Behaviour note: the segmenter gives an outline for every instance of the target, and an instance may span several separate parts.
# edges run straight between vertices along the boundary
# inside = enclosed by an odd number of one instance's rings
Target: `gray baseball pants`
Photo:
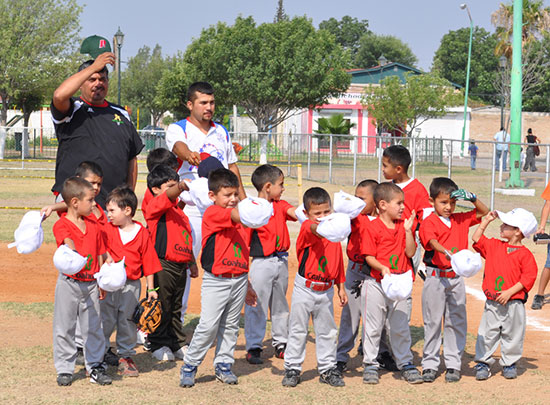
[[[315,334],[315,344],[318,368],[319,373],[323,373],[335,367],[336,363],[337,333],[338,333],[334,318],[333,304],[334,288],[330,288],[325,291],[314,291],[305,286],[306,279],[297,274],[295,279],[290,311],[288,344],[285,351],[284,366],[287,371],[291,369],[301,371],[306,352],[306,344],[308,333],[309,320],[311,315]]]
[[[114,292],[107,292],[104,300],[100,301],[101,313],[106,350],[110,349],[110,338],[116,327],[116,347],[119,356],[125,358],[130,357],[136,354],[134,349],[137,339],[137,332],[136,325],[130,319],[139,301],[141,290],[141,284],[139,279],[137,280],[128,280],[122,289]]]
[[[77,350],[75,342],[75,332],[77,320],[80,324],[84,347],[86,369],[90,372],[92,368],[101,366],[105,352],[105,338],[103,333],[100,314],[99,291],[96,281],[86,282],[77,281],[64,275],[59,275],[56,285],[55,296],[53,326],[53,346],[54,364],[58,374],[65,373],[70,374],[74,373]]]
[[[367,276],[362,288],[362,295],[365,301],[363,315],[364,334],[363,339],[363,349],[364,355],[363,362],[366,369],[378,370],[379,364],[376,359],[379,352],[379,348],[383,329],[387,326],[390,345],[398,368],[401,369],[405,365],[413,362],[413,356],[411,350],[411,338],[408,318],[409,306],[407,300],[399,301],[390,300],[384,293],[380,284],[374,278]]]
[[[443,325],[443,357],[446,369],[460,370],[462,357],[466,342],[467,325],[465,285],[462,277],[448,278],[432,276],[433,268],[428,267],[422,293],[422,310],[424,325],[424,343],[422,365],[423,370],[429,369],[437,371],[440,363],[440,355],[442,335],[441,331]]]
[[[499,362],[501,366],[510,366],[516,363],[522,356],[526,324],[526,316],[524,304],[519,300],[511,300],[506,305],[502,305],[492,300],[487,300],[479,327],[476,345],[476,352],[475,361],[492,365],[496,361],[491,357],[501,343],[501,358]]]
[[[207,352],[217,338],[217,343],[215,351],[214,364],[223,363],[234,364],[234,352],[238,336],[240,315],[246,295],[248,283],[247,273],[235,278],[222,278],[205,271],[203,277],[201,292],[201,311],[199,323],[195,330],[187,352],[184,358],[184,363],[193,366],[199,366],[205,357]]]
[[[188,215],[189,220],[191,228],[192,237],[193,243],[193,251],[195,259],[198,267],[199,265],[199,255],[201,251],[202,235],[202,216]],[[187,276],[184,293],[183,293],[181,309],[181,321],[183,325],[185,322],[184,317],[187,310],[188,302],[190,291],[191,278],[190,275],[190,271],[188,268],[187,272]]]
[[[267,257],[256,257],[252,259],[249,275],[250,282],[257,295],[257,306],[253,307],[245,304],[245,326],[246,350],[262,348],[265,335],[267,318],[269,309],[271,316],[272,326],[271,330],[273,347],[287,343],[288,331],[289,308],[286,296],[288,285],[288,253],[284,252]]]

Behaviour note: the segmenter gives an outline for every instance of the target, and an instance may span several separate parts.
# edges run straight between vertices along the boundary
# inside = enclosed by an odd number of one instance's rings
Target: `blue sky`
[[[77,0],[78,4],[85,5],[84,11],[81,15],[82,37],[97,34],[111,39],[119,25],[125,36],[122,52],[122,60],[134,55],[143,44],[152,47],[157,43],[162,46],[164,54],[171,55],[184,50],[193,38],[200,36],[201,30],[220,21],[232,23],[238,15],[247,16],[252,15],[257,23],[272,22],[278,0],[209,0],[205,1],[165,0],[150,1],[138,0],[131,1],[125,0]],[[434,53],[438,47],[442,36],[449,31],[469,26],[468,14],[458,6],[465,0],[384,0],[380,1],[362,0],[331,1],[327,0],[284,0],[284,8],[289,16],[308,15],[316,27],[322,21],[332,17],[339,19],[345,15],[368,20],[371,31],[380,34],[390,34],[398,37],[409,45],[417,57],[419,68],[430,70]],[[475,24],[481,26],[490,31],[495,31],[490,22],[490,15],[501,4],[500,0],[469,0],[468,4]],[[545,0],[545,5],[549,6],[550,0]]]

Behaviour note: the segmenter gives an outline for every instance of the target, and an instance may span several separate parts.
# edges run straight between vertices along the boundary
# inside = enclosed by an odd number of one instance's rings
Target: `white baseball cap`
[[[205,212],[207,208],[213,204],[213,201],[209,197],[208,178],[199,178],[187,183],[189,190],[189,195],[194,204],[200,211],[201,215]]]
[[[23,217],[17,229],[15,230],[14,235],[15,242],[8,244],[8,248],[18,247],[17,248],[18,253],[23,254],[28,254],[37,250],[43,242],[44,235],[41,224],[44,217],[45,216],[38,211],[28,211]]]
[[[538,224],[535,216],[530,212],[522,208],[516,208],[506,213],[496,210],[497,214],[500,219],[504,223],[511,226],[518,227],[523,234],[525,238],[528,238],[536,232]]]
[[[94,274],[94,278],[96,278],[99,287],[104,290],[109,292],[113,292],[119,290],[125,285],[127,278],[126,272],[124,264],[125,258],[122,259],[122,260],[116,263],[104,263],[101,267],[99,272]]]
[[[273,207],[271,203],[265,199],[254,197],[247,197],[247,198],[239,202],[238,207],[239,214],[242,224],[250,228],[258,228],[266,225],[269,221],[273,214]]]
[[[295,212],[298,220],[300,224],[301,224],[307,220],[308,218],[305,213],[305,208],[303,203],[296,208]]]
[[[349,215],[350,219],[356,218],[361,212],[365,208],[366,204],[363,200],[359,198],[340,190],[339,192],[334,194],[334,211],[338,213],[343,213]]]
[[[392,300],[397,301],[402,301],[406,299],[411,295],[413,283],[412,271],[410,270],[406,272],[401,274],[390,274],[385,276],[381,281],[381,285],[384,292],[387,297]]]
[[[77,273],[82,270],[85,265],[87,261],[87,257],[81,255],[77,252],[69,248],[67,245],[63,244],[64,245],[59,246],[54,254],[53,259],[54,265],[59,272],[68,275],[73,275]]]
[[[333,213],[329,215],[321,218],[319,218],[320,223],[317,227],[317,233],[329,240],[333,242],[341,242],[347,239],[347,238],[351,232],[351,221],[349,215],[342,213]]]
[[[471,277],[478,273],[481,269],[483,267],[480,253],[473,252],[467,249],[464,249],[456,253],[451,256],[451,264],[453,269],[457,275],[465,277]]]

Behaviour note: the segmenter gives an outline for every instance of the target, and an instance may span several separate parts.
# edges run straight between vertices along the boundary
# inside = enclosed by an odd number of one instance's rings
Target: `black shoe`
[[[286,344],[280,344],[276,346],[275,351],[275,357],[280,359],[284,359],[284,356],[286,348]]]
[[[148,338],[149,337],[145,337],[143,345],[143,349],[146,351],[151,351],[151,344]]]
[[[335,368],[333,368],[320,375],[320,382],[323,383],[331,385],[329,386],[337,387],[341,387],[345,386],[345,384],[341,373]]]
[[[254,348],[256,349],[249,349],[246,355],[246,359],[248,363],[258,365],[256,364],[261,364],[264,362],[261,358],[261,354],[262,350],[258,348]]]
[[[72,384],[73,376],[72,374],[66,373],[62,373],[57,375],[57,384],[60,386],[69,386]]]
[[[112,379],[105,373],[105,369],[102,367],[97,367],[93,368],[90,374],[90,382],[95,384],[104,385],[109,385],[112,383]]]
[[[401,371],[402,377],[404,380],[411,384],[420,384],[423,382],[423,378],[419,371],[411,364],[413,363],[408,363],[410,364],[405,365]]]
[[[106,351],[103,362],[107,364],[107,365],[112,366],[118,367],[119,363],[119,356],[114,353],[113,354],[112,348],[110,348]]]
[[[395,361],[389,352],[385,351],[378,355],[377,359],[376,359],[380,366],[381,367],[389,371],[396,372],[394,371],[399,371],[399,370],[395,362]]]
[[[339,373],[342,374],[348,369],[347,366],[347,362],[342,361],[338,361],[336,364],[336,368]]]
[[[531,309],[536,310],[540,310],[542,307],[544,303],[544,296],[542,295],[538,295],[538,294],[534,296],[532,304]]]
[[[425,383],[429,383],[434,382],[437,376],[437,372],[435,370],[429,369],[424,369],[422,373],[422,378]]]
[[[457,382],[460,381],[461,377],[460,371],[455,369],[447,369],[447,371],[445,377],[445,381],[449,383]]]
[[[77,347],[77,355],[76,359],[75,364],[81,366],[85,365],[85,360],[83,350],[83,348],[79,347]]]
[[[299,384],[301,380],[300,375],[300,371],[292,369],[285,371],[285,375],[282,381],[282,385],[286,387],[295,387]]]

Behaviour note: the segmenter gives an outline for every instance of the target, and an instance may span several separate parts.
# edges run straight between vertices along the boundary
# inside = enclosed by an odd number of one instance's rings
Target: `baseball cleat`
[[[517,369],[514,363],[513,365],[509,366],[503,366],[503,373],[502,371],[503,376],[507,379],[513,379],[517,378]]]
[[[477,363],[474,369],[476,372],[476,380],[480,381],[487,380],[491,375],[490,369],[488,364],[482,363]]]
[[[195,366],[191,366],[187,364],[185,364],[181,367],[180,372],[180,386],[184,388],[188,388],[194,386],[195,384],[195,376],[197,371],[197,367]]]
[[[424,369],[422,373],[422,377],[424,382],[429,383],[434,382],[437,376],[437,372],[435,370],[429,369]]]
[[[256,365],[261,364],[264,362],[261,358],[261,354],[262,350],[258,348],[254,348],[256,349],[249,349],[246,355],[246,359],[248,363]]]
[[[105,373],[105,369],[102,367],[96,367],[91,370],[90,375],[90,382],[95,384],[104,385],[109,385],[112,383],[112,379]]]
[[[215,375],[218,380],[226,384],[233,385],[238,383],[238,377],[232,372],[231,368],[231,364],[227,363],[217,363],[215,367]]]
[[[445,381],[449,383],[457,382],[460,381],[461,377],[460,371],[455,369],[447,369],[445,376]]]
[[[57,384],[60,386],[69,386],[72,384],[73,376],[72,374],[66,373],[62,373],[57,375]]]
[[[285,375],[282,381],[282,385],[286,387],[296,387],[301,381],[300,375],[300,371],[292,369],[285,371]]]

